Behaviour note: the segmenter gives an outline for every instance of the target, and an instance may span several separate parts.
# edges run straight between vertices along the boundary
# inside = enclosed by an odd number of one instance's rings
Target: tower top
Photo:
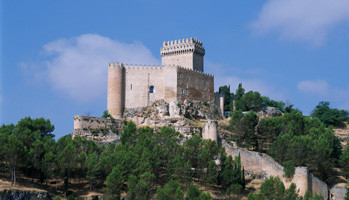
[[[200,55],[203,56],[205,55],[205,49],[202,45],[202,42],[198,40],[195,38],[189,38],[191,39],[185,38],[187,39],[182,39],[171,41],[163,42],[163,45],[160,50],[161,56],[174,54],[178,54],[188,52],[192,52]]]

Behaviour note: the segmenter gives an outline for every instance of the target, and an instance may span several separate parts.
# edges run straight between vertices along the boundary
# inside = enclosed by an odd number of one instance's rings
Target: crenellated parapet
[[[166,55],[177,54],[185,53],[189,52],[193,52],[203,56],[205,55],[205,49],[202,45],[202,42],[194,38],[189,38],[191,39],[186,38],[188,39],[182,39],[171,41],[163,42],[163,47],[161,47],[161,51],[160,51],[162,56]]]
[[[184,70],[198,73],[206,76],[213,77],[214,77],[214,75],[202,72],[203,71],[193,70],[195,69],[190,69],[179,66],[177,66],[178,68]]]

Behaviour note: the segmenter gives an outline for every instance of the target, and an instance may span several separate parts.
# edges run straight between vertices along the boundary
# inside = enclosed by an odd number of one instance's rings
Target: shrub
[[[288,162],[284,162],[283,164],[285,175],[288,179],[289,178],[293,177],[293,176],[295,172],[295,168],[294,164],[290,161],[286,161]]]

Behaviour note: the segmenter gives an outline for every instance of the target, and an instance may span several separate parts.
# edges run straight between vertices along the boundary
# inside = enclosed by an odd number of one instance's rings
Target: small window
[[[150,86],[149,89],[149,93],[154,93],[154,86]]]
[[[132,85],[131,83],[130,88],[132,91]]]

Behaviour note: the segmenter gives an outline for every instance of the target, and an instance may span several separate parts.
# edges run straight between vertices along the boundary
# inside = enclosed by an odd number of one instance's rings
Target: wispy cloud
[[[120,42],[97,34],[86,34],[68,39],[62,39],[54,41],[44,45],[43,52],[48,58],[41,66],[38,70],[34,70],[34,79],[39,79],[44,77],[53,88],[61,93],[79,101],[87,101],[96,99],[106,94],[107,76],[107,67],[109,62],[120,62],[132,64],[158,64],[160,63],[143,44],[139,42],[129,43]],[[25,70],[29,65],[22,62],[22,66]]]
[[[328,34],[332,28],[341,23],[349,21],[349,1],[345,0],[268,0],[264,5],[257,19],[253,22],[252,26],[255,32],[264,33],[273,31],[280,32],[282,38],[309,41],[316,45],[321,45],[325,40]]]
[[[301,91],[305,93],[315,95],[322,96],[326,96],[329,94],[330,90],[329,84],[324,80],[307,80],[299,82],[297,88]]]
[[[298,83],[297,87],[299,91],[303,93],[308,96],[312,96],[319,99],[319,101],[326,100],[330,101],[334,101],[338,104],[341,109],[344,109],[349,110],[349,88],[343,88],[333,87],[325,80],[306,80]]]

